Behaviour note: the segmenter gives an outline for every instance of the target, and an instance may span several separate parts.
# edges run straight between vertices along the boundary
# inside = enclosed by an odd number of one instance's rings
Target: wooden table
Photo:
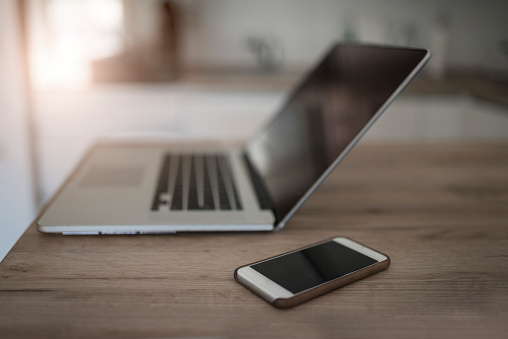
[[[283,231],[276,233],[183,234],[156,236],[64,236],[39,234],[32,225],[0,265],[0,337],[61,338],[77,337],[150,338],[227,337],[231,338],[270,337],[309,337],[454,338],[506,338],[508,331],[508,144],[412,145],[377,145],[359,144]],[[233,280],[233,271],[237,266],[293,249],[337,235],[351,237],[391,256],[392,265],[385,271],[289,310],[280,310],[272,307]]]

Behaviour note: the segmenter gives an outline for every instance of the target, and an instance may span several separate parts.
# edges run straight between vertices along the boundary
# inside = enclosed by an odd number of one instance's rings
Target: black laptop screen
[[[428,53],[424,49],[390,48],[352,44],[335,46],[292,95],[281,111],[262,132],[251,139],[246,147],[246,154],[252,165],[261,178],[274,206],[278,222],[285,217],[290,210],[341,153]]]

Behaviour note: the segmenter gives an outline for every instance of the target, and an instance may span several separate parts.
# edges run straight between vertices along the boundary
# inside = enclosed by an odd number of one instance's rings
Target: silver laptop
[[[36,221],[40,232],[71,234],[146,234],[215,231],[267,231],[280,230],[359,140],[367,130],[430,58],[430,51],[421,48],[352,44],[338,44],[332,48],[296,89],[270,123],[249,140],[244,147],[229,145],[219,147],[206,145],[188,146],[165,144],[152,144],[102,143],[94,146],[52,199],[43,209]]]

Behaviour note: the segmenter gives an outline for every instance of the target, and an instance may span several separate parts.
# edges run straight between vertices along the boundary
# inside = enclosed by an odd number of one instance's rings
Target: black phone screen
[[[331,240],[327,242],[295,252],[252,265],[251,268],[262,274],[294,294],[298,293],[343,276],[369,266],[378,262],[378,261],[336,242]]]

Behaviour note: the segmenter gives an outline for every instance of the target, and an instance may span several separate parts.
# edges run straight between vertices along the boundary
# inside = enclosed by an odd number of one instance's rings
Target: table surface
[[[60,338],[79,337],[141,338],[252,337],[384,337],[389,338],[440,337],[505,338],[508,328],[508,144],[481,144],[379,145],[359,144],[280,233],[223,233],[131,236],[64,236],[39,234],[32,225],[0,265],[0,337]],[[389,255],[393,262],[387,270],[288,310],[274,308],[234,281],[233,271],[238,266],[338,235],[350,237]]]

